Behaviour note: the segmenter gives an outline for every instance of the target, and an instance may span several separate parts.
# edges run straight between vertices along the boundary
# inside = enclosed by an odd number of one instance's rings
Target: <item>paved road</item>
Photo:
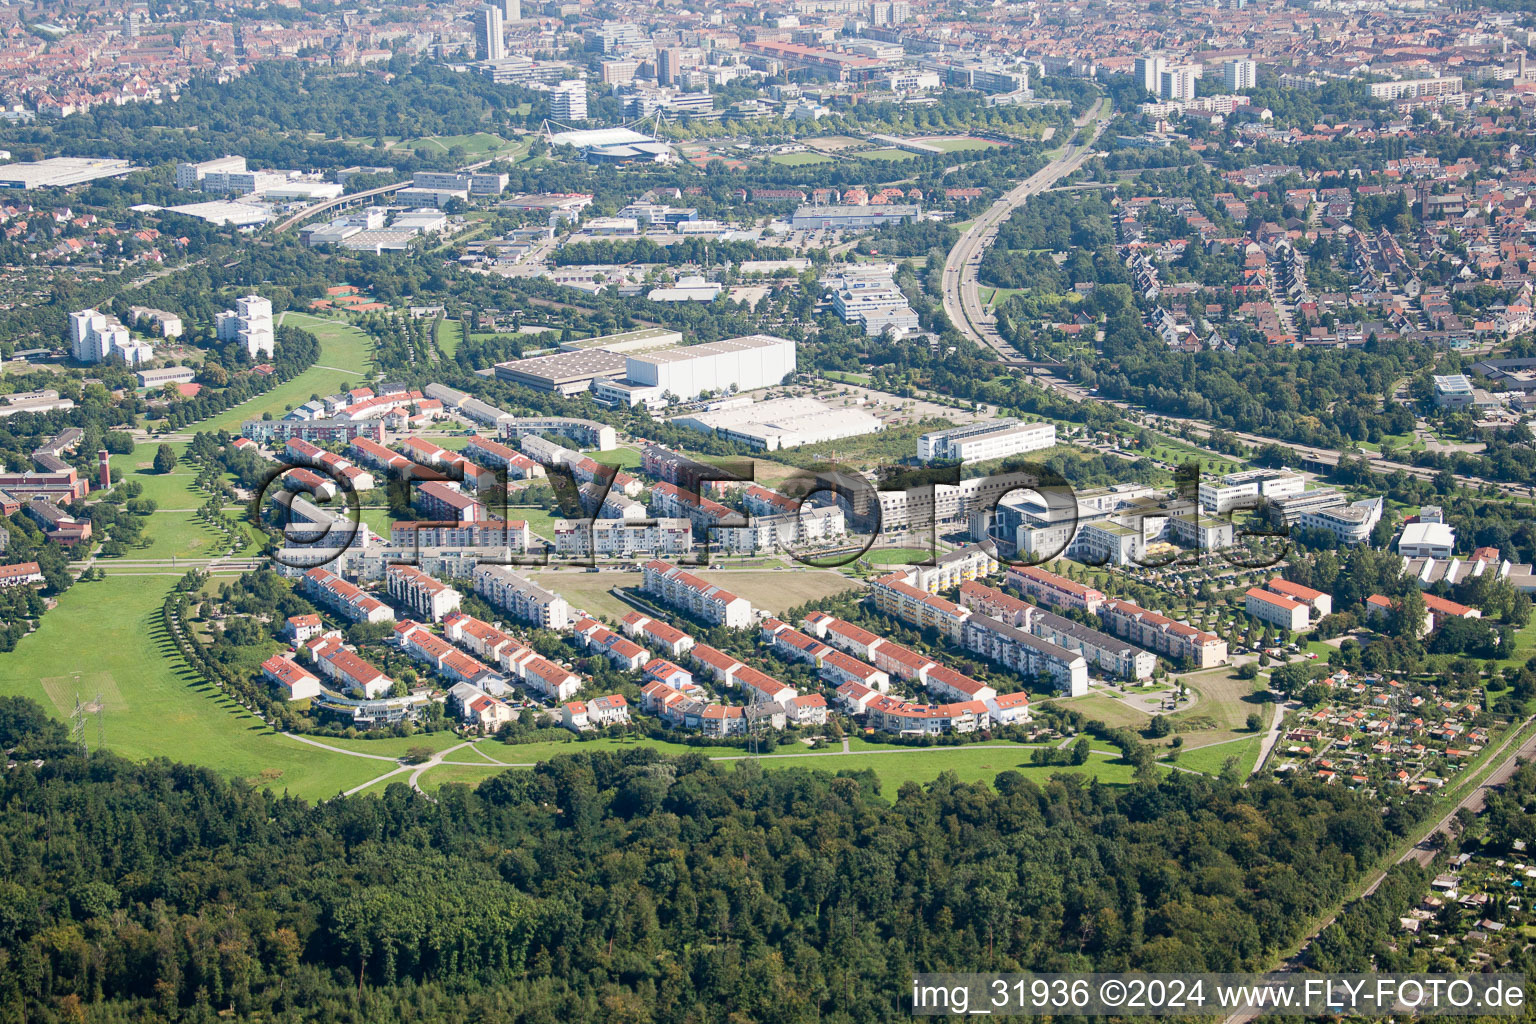
[[[949,253],[944,270],[943,300],[946,317],[976,343],[992,348],[1004,357],[1018,357],[1017,353],[998,335],[980,300],[976,275],[982,253],[990,246],[1000,225],[1031,197],[1055,185],[1057,181],[1079,169],[1093,151],[1093,144],[1109,122],[1108,114],[1099,114],[1107,102],[1101,99],[1077,123],[1079,131],[1097,116],[1090,138],[1069,143],[1058,157],[1000,198],[969,227]]]

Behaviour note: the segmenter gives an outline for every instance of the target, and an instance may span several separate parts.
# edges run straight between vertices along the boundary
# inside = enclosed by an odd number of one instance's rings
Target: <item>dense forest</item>
[[[380,797],[338,798],[315,806],[164,761],[135,765],[105,752],[82,759],[35,703],[0,698],[0,742],[16,763],[0,777],[0,1019],[8,1021],[215,1019],[402,1021],[882,1021],[906,1014],[903,998],[914,970],[1255,969],[1293,940],[1396,840],[1388,828],[1402,823],[1340,787],[1257,782],[1245,789],[1181,773],[1121,790],[1062,776],[1042,787],[1008,771],[991,787],[949,777],[882,795],[874,775],[762,770],[754,761],[727,767],[694,755],[669,760],[648,749],[569,756],[428,799],[395,784]]]

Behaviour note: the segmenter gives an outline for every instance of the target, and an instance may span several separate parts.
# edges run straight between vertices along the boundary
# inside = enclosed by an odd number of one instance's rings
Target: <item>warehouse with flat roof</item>
[[[838,409],[809,398],[785,398],[690,414],[671,421],[677,425],[718,435],[763,450],[772,451],[873,433],[883,429],[883,423],[876,417],[859,409]]]
[[[98,179],[121,176],[140,169],[127,160],[56,157],[37,161],[0,165],[0,188],[29,190],[44,188],[63,188],[87,183]]]
[[[765,335],[751,335],[738,338],[629,356],[626,361],[625,380],[636,385],[657,387],[685,401],[693,400],[706,392],[747,391],[779,384],[796,370],[796,346],[792,340]]]
[[[626,355],[601,349],[588,349],[528,358],[495,364],[494,373],[497,378],[543,391],[569,396],[588,391],[595,379],[621,377],[625,373]]]

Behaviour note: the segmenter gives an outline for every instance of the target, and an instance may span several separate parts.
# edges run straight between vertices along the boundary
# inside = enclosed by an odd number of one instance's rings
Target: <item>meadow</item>
[[[321,344],[321,355],[315,364],[291,380],[279,385],[270,391],[189,428],[193,430],[227,430],[237,433],[244,420],[260,418],[267,411],[278,419],[288,410],[304,403],[314,395],[334,393],[344,386],[351,386],[372,376],[372,341],[362,329],[335,319],[288,311],[281,316],[281,324],[298,327],[315,334]]]

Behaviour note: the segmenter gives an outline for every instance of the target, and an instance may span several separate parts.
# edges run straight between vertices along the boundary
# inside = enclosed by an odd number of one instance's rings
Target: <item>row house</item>
[[[570,622],[570,609],[564,598],[535,584],[504,566],[494,565],[480,565],[474,573],[474,592],[494,607],[506,612],[514,618],[544,628],[556,630],[566,629]]]
[[[742,513],[708,497],[687,492],[673,484],[661,482],[651,488],[650,502],[652,513],[660,517],[683,518],[691,522],[698,531],[707,533],[710,529],[746,526],[746,519]]]
[[[638,644],[608,629],[590,618],[577,619],[573,626],[574,635],[587,651],[604,655],[619,671],[639,671],[651,658],[650,653]]]
[[[578,483],[603,485],[609,474],[613,475],[608,489],[630,498],[637,498],[644,489],[643,483],[637,478],[625,472],[598,462],[590,457],[581,457],[570,465],[572,475]]]
[[[471,496],[466,494],[454,483],[442,481],[430,481],[415,486],[413,490],[413,500],[418,509],[430,519],[451,521],[457,523],[480,523],[490,520],[490,513],[486,506]]]
[[[349,621],[374,623],[394,620],[394,613],[387,605],[321,566],[306,572],[301,579],[299,591],[316,604]]]
[[[589,731],[615,725],[624,725],[630,722],[628,701],[622,694],[614,694],[585,701],[570,702],[562,706],[560,723],[574,732]]]
[[[509,635],[492,625],[460,611],[455,611],[442,619],[443,634],[446,639],[467,649],[477,656],[493,663],[505,670],[513,670],[518,655],[523,652],[531,653],[530,649]]]
[[[692,673],[686,669],[669,660],[661,658],[653,658],[643,666],[642,677],[646,683],[657,682],[671,689],[685,693],[692,693],[702,689],[694,682]]]
[[[455,589],[410,565],[396,564],[388,567],[385,580],[387,592],[391,598],[411,611],[415,615],[432,622],[438,622],[461,606],[462,595]]]
[[[804,662],[820,667],[824,657],[833,649],[776,618],[768,618],[762,623],[760,637],[775,653],[788,660]]]
[[[622,628],[630,637],[655,650],[659,650],[674,658],[684,655],[695,645],[692,636],[670,624],[647,616],[637,610],[626,614],[621,621]]]
[[[395,682],[380,670],[352,652],[339,645],[316,660],[316,665],[322,675],[330,679],[338,689],[359,693],[366,699],[372,700],[390,694]]]
[[[289,438],[285,445],[285,454],[291,463],[325,469],[332,478],[344,481],[347,489],[356,492],[372,490],[376,485],[373,475],[340,456],[325,450],[309,441],[299,438]]]
[[[821,611],[814,611],[805,618],[802,623],[812,635],[830,645],[862,659],[873,660],[876,648],[887,642],[884,638],[870,631]]]
[[[1220,638],[1122,600],[1109,600],[1100,608],[1100,618],[1110,632],[1176,661],[1186,660],[1197,668],[1211,668],[1227,661],[1227,643]]]
[[[448,689],[448,704],[464,722],[486,733],[494,732],[512,721],[515,713],[510,705],[468,682],[458,682]]]
[[[887,677],[885,685],[865,684],[882,693],[887,692],[889,677],[899,678],[923,686],[936,694],[959,700],[986,699],[996,694],[995,688],[971,678],[934,660],[824,612],[816,611],[805,618],[807,628],[844,652],[862,656]]]
[[[987,727],[991,723],[985,702],[974,701],[937,705],[917,704],[888,696],[881,696],[870,702],[865,710],[866,722],[876,730],[903,735],[938,735],[946,732],[971,733]]]
[[[1265,588],[1270,592],[1307,605],[1311,610],[1309,614],[1319,619],[1332,613],[1331,596],[1320,591],[1289,581],[1277,576],[1267,581]]]
[[[354,437],[349,444],[348,451],[361,463],[383,472],[391,479],[405,478],[413,471],[414,463],[403,455],[388,448],[377,441],[363,437]]]
[[[318,697],[321,691],[319,678],[301,666],[289,654],[276,654],[262,663],[263,676],[279,690],[285,700],[292,701]]]
[[[728,591],[662,560],[652,560],[644,564],[642,590],[667,604],[687,611],[706,622],[731,628],[746,628],[752,619],[752,608],[749,602]]]
[[[37,562],[31,561],[0,566],[0,588],[16,586],[26,586],[44,582],[44,577]]]
[[[964,606],[1068,650],[1082,654],[1087,661],[1110,675],[1126,679],[1150,679],[1156,667],[1156,655],[1132,644],[1068,618],[1048,612],[1002,591],[974,582],[961,585],[959,597]]]
[[[476,435],[462,449],[463,453],[480,464],[504,471],[509,479],[526,479],[545,478],[547,474],[543,466],[514,449],[494,440]]]
[[[839,651],[829,650],[821,657],[819,675],[829,686],[836,687],[848,681],[856,682],[883,693],[889,691],[890,683],[888,673]]]
[[[569,670],[543,657],[496,627],[463,613],[454,613],[443,620],[444,637],[497,666],[506,677],[517,679],[525,686],[554,701],[569,700],[580,689],[581,678]]]

